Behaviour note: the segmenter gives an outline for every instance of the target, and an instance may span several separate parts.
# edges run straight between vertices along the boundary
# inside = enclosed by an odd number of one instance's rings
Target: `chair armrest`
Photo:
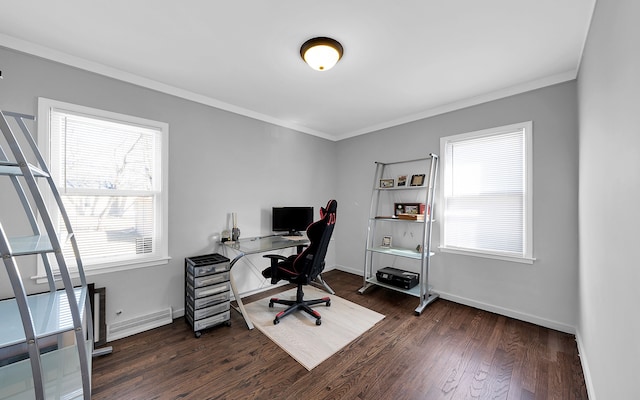
[[[269,258],[271,261],[271,284],[275,284],[280,280],[278,276],[278,263],[287,259],[287,257],[281,255],[273,254],[269,254],[267,255],[263,255],[263,258]]]
[[[271,264],[272,266],[277,264],[279,261],[283,261],[287,259],[288,258],[282,255],[270,254],[267,255],[263,255],[263,258],[268,258],[271,260]]]

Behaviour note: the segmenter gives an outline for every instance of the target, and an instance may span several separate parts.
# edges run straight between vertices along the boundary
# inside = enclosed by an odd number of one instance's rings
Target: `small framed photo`
[[[399,187],[406,186],[407,180],[407,175],[399,175],[397,179],[397,186]]]
[[[405,204],[404,213],[409,214],[420,214],[420,205],[418,204]]]
[[[417,175],[412,175],[410,186],[423,186],[424,184],[425,178],[425,174],[415,174]]]
[[[392,237],[390,236],[384,236],[382,240],[381,247],[388,248],[390,248],[392,244]]]
[[[390,188],[394,187],[395,181],[394,183],[394,179],[381,179],[380,182],[380,188]]]

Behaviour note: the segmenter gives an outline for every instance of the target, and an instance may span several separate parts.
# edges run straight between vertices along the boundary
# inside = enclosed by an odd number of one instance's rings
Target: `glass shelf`
[[[406,289],[391,285],[377,280],[376,277],[365,278],[368,285],[380,286],[388,289],[403,293],[416,297],[421,298],[420,289],[420,283],[412,288],[410,289]],[[420,305],[415,309],[416,315],[419,315],[427,304],[435,300],[439,295],[431,292],[431,286],[429,286],[425,301],[421,301]],[[364,287],[358,291],[363,294],[367,287]]]
[[[38,339],[39,338],[73,330],[73,321],[65,290],[59,290],[53,293],[49,292],[28,296],[27,301]],[[18,307],[15,298],[0,301],[0,312],[3,327],[0,331],[0,348],[25,343],[25,335]],[[84,309],[85,301],[87,294],[87,288],[75,288],[75,300],[79,308],[81,317],[85,318]]]
[[[9,238],[9,243],[12,253],[8,255],[17,256],[31,255],[36,254],[49,253],[54,251],[50,239],[48,235],[35,235],[31,236],[26,236]],[[66,235],[59,235],[58,239],[63,246],[71,237],[71,233]]]
[[[69,346],[44,353],[41,356],[45,394],[46,399],[82,399],[83,395],[81,370],[78,356],[77,347],[74,343]],[[30,360],[27,359],[0,367],[0,399],[22,400],[35,398]],[[88,352],[88,359],[91,360],[90,350],[92,345],[90,341],[86,341],[85,346]]]
[[[8,162],[4,161],[0,161],[0,175],[19,176],[23,176],[22,171],[17,163]],[[49,175],[41,169],[33,165],[28,164],[29,168],[32,172],[35,177],[49,177]]]
[[[425,220],[415,220],[398,218],[381,216],[377,216],[377,217],[370,218],[370,221],[378,221],[389,222],[393,222],[398,223],[396,222],[411,223],[424,224]],[[433,223],[436,220],[432,220]],[[429,222],[428,219],[426,222]]]
[[[422,258],[422,253],[418,252],[414,249],[410,249],[387,247],[375,247],[373,248],[367,248],[367,252],[368,251],[396,256],[397,256],[419,260]],[[436,253],[431,252],[428,256],[432,256]],[[424,255],[427,257],[427,254]]]
[[[382,191],[388,191],[409,190],[418,190],[422,189],[423,190],[428,189],[428,187],[424,185],[422,186],[411,186],[391,187],[386,188],[384,187],[378,187],[375,189]]]
[[[379,281],[374,277],[366,278],[366,282],[379,286],[380,286],[397,291],[411,295],[416,297],[420,297],[420,286],[419,284],[410,289],[406,289],[395,286]]]

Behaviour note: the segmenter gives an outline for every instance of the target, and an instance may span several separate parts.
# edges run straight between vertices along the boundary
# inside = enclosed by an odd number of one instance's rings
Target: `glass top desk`
[[[234,242],[224,242],[224,249],[230,249],[238,253],[230,262],[230,267],[232,271],[234,265],[243,257],[247,255],[262,253],[294,247],[296,247],[299,254],[310,242],[306,236],[290,236],[268,235],[270,236],[242,238]],[[230,273],[230,279],[231,287],[240,312],[242,315],[249,329],[253,329],[253,325],[247,314],[234,282],[233,273]],[[319,284],[330,293],[334,294],[333,290],[323,281],[320,274],[317,279]]]
[[[224,243],[227,248],[233,249],[240,253],[239,257],[246,255],[253,254],[282,249],[299,246],[305,246],[309,244],[309,241],[306,236],[284,236],[275,235],[271,236],[242,238],[234,242],[226,242]],[[297,240],[292,238],[299,238]]]

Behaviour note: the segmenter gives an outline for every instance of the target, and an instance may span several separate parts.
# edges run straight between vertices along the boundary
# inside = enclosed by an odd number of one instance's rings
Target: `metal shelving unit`
[[[420,315],[428,305],[438,298],[438,294],[431,291],[428,278],[431,258],[434,254],[431,250],[431,239],[433,219],[433,208],[435,196],[439,157],[431,153],[427,158],[388,163],[376,162],[376,169],[374,178],[365,249],[364,284],[359,293],[364,294],[367,289],[373,286],[379,286],[398,291],[420,298],[420,302],[415,311],[415,315]],[[418,285],[410,289],[401,288],[378,280],[375,272],[383,266],[382,255],[388,258],[412,260],[419,265],[420,278]],[[418,228],[420,235],[417,246],[413,248],[405,246],[380,246],[380,231],[399,227],[411,227]],[[410,198],[420,201],[425,207],[424,220],[410,220],[397,218],[389,213],[393,208],[390,197],[401,201]],[[418,168],[425,173],[426,180],[422,185],[382,187],[381,180],[397,178],[393,173],[407,168]]]
[[[91,360],[93,348],[93,328],[87,283],[74,234],[58,191],[32,135],[27,126],[27,121],[34,121],[33,116],[10,112],[0,111],[0,127],[5,141],[0,143],[0,176],[9,180],[22,206],[32,234],[10,237],[2,222],[12,216],[1,214],[12,210],[0,210],[0,252],[15,297],[0,301],[0,318],[3,322],[0,334],[0,398],[5,399],[62,399],[91,399]],[[47,274],[48,292],[32,294],[26,292],[18,260],[21,256],[40,256]],[[45,203],[43,191],[55,199],[57,211],[64,222],[66,233],[57,232],[50,213]],[[62,251],[64,245],[72,245],[79,283],[75,285]],[[21,146],[26,141],[30,156],[38,164],[31,164]],[[18,127],[22,134],[19,141],[6,118]],[[3,142],[9,147],[10,154],[6,153],[2,147]]]

